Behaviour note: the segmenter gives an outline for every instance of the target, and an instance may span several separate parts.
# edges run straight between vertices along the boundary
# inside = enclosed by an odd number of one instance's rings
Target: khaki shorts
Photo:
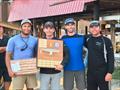
[[[13,85],[13,90],[21,89],[25,88],[24,87],[25,84],[27,88],[35,88],[37,86],[37,82],[36,75],[34,74],[30,75],[26,75],[14,77],[12,81]]]

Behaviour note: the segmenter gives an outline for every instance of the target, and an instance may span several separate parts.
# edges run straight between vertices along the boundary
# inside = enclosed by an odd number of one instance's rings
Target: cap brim
[[[31,25],[33,24],[29,22],[25,22],[20,25],[22,25],[26,23],[29,23]]]
[[[71,23],[75,24],[75,22],[69,22],[65,23],[65,25]]]
[[[100,24],[98,23],[93,23],[89,25],[91,26],[89,27],[94,26],[100,26]]]

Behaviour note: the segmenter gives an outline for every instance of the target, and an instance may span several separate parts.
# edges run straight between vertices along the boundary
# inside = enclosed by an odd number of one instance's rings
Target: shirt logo
[[[100,42],[96,42],[96,46],[101,46],[103,44]]]

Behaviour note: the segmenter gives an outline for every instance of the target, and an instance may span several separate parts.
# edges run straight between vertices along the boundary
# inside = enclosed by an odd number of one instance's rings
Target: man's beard
[[[26,36],[30,34],[31,33],[24,33],[22,30],[22,34]]]
[[[70,30],[69,33],[71,33],[75,32],[75,30]]]

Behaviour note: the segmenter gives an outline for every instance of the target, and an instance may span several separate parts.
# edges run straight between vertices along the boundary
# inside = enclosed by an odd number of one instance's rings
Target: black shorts
[[[10,82],[11,81],[11,77],[10,77],[6,68],[0,68],[0,80],[3,76],[4,81],[6,82]]]

